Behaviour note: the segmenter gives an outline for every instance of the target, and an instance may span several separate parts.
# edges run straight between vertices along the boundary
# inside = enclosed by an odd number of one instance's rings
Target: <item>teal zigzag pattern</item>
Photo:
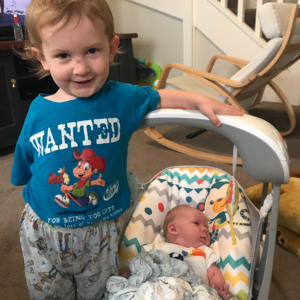
[[[234,269],[235,269],[242,265],[249,271],[250,271],[251,265],[252,264],[248,262],[245,257],[242,257],[237,260],[235,260],[229,255],[223,260],[220,256],[220,260],[218,264],[217,264],[220,269],[224,269],[227,264],[228,264]]]
[[[140,245],[140,244],[137,238],[134,238],[130,240],[129,241],[125,235],[123,237],[123,241],[125,245],[127,248],[133,245],[135,246],[139,254],[141,252],[141,248],[145,245],[147,244]]]
[[[234,229],[235,235],[238,239],[238,240],[242,240],[248,238],[250,238],[249,239],[251,243],[251,233],[248,231],[241,233],[237,227],[235,227],[239,225],[235,225]],[[218,235],[218,239],[219,241],[221,237],[224,237],[226,239],[230,239],[231,237],[231,232],[229,229],[228,232],[224,226],[219,232]]]
[[[187,193],[189,193],[194,190],[195,191],[199,194],[202,190],[206,190],[208,192],[212,189],[210,188],[200,188],[196,189],[184,187],[180,186],[179,184],[175,184],[171,182],[167,182],[166,179],[158,179],[161,183],[165,182],[171,187],[176,186],[178,190],[184,189]]]
[[[174,201],[175,205],[181,204],[185,204],[187,203],[186,200],[181,197],[179,198],[177,198],[176,194],[172,193],[174,194],[169,195],[168,191],[165,189],[161,190],[155,185],[154,185],[149,188],[148,188],[147,192],[150,193],[156,192],[159,196],[159,197],[164,196],[167,198],[167,202],[172,203],[170,202]],[[192,201],[188,204],[196,208],[199,203],[204,203],[205,199],[206,198],[201,198],[203,199],[197,199],[200,201],[196,202],[193,198]]]
[[[163,172],[162,172],[160,177],[164,176],[165,175],[169,176],[172,179],[176,178],[181,182],[185,180],[189,185],[194,182],[196,182],[200,179],[202,179],[204,181],[202,182],[207,181],[210,185],[214,179],[216,180],[227,179],[229,182],[230,180],[230,179],[229,175],[225,174],[220,175],[216,174],[215,174],[211,177],[210,178],[207,174],[202,177],[195,175],[194,176],[190,178],[187,174],[182,174],[177,171],[173,172],[172,172],[168,169]]]
[[[151,226],[153,230],[154,233],[157,233],[161,231],[162,227],[161,225],[156,226],[152,218],[146,221],[142,214],[140,214],[132,218],[131,221],[133,223],[137,223],[135,222],[141,221],[145,228],[149,226]]]

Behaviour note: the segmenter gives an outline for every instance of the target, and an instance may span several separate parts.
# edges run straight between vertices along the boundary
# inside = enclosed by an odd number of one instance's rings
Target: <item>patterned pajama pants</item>
[[[20,225],[20,236],[22,252],[24,257],[25,272],[30,298],[32,300],[95,300],[100,299],[104,294],[106,282],[111,275],[118,275],[118,237],[119,225],[116,220],[108,221],[97,221],[91,226],[79,228],[67,228],[55,226],[51,226],[40,219],[34,212],[28,204],[27,204],[21,218]]]

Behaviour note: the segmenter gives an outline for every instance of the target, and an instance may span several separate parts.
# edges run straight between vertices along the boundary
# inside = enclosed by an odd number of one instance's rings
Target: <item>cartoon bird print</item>
[[[214,224],[212,225],[211,240],[211,244],[217,240],[218,234],[220,229],[228,224],[227,218],[226,203],[226,197],[229,181],[218,181],[214,184],[213,184],[209,194],[206,200],[205,213],[209,220],[209,224]]]
[[[227,201],[228,195],[228,190],[230,186],[230,182],[226,180],[227,181],[219,181],[214,184],[211,189],[206,200],[205,213],[209,220],[209,224],[214,224],[212,225],[211,240],[211,244],[215,242],[218,238],[219,230],[229,224],[231,226],[235,225],[244,226],[250,226],[250,218],[246,215],[249,214],[248,209],[243,209],[239,211],[240,218],[248,221],[245,223],[229,221],[230,217],[228,210],[228,205]],[[244,197],[242,191],[237,187],[236,195]],[[234,213],[239,209],[237,200],[233,209]]]

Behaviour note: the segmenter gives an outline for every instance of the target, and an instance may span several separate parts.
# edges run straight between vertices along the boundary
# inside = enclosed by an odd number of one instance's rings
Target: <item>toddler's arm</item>
[[[219,119],[215,114],[237,115],[243,115],[243,111],[230,105],[225,104],[219,101],[204,95],[183,91],[166,89],[158,90],[161,100],[157,108],[178,108],[193,109],[197,109],[203,114],[209,118],[214,125],[219,126],[221,125],[221,121]]]
[[[227,300],[230,298],[229,291],[229,285],[225,283],[225,282],[221,273],[221,272],[218,267],[214,264],[213,264],[208,268],[207,272],[209,283],[209,285],[216,289],[219,295],[223,300]]]

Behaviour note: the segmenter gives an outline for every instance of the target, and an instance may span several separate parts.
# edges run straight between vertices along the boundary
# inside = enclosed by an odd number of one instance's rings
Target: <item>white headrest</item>
[[[290,16],[291,10],[294,4],[288,3],[278,3],[268,2],[261,6],[258,12],[258,15],[262,30],[266,37],[269,39],[280,37],[283,37],[286,33],[287,28]],[[291,39],[291,42],[296,43],[300,43],[300,19],[297,19],[294,28]]]

